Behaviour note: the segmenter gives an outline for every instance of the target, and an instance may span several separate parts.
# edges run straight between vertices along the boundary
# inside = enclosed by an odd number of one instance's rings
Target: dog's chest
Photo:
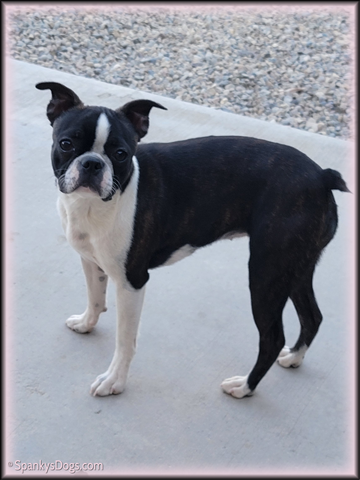
[[[79,199],[68,206],[59,200],[59,210],[67,240],[69,243],[82,257],[99,265],[104,262],[104,258],[111,248],[112,238],[115,228],[113,216],[97,210],[93,203]]]
[[[111,202],[104,202],[99,198],[83,198],[78,195],[60,194],[58,202],[58,210],[62,221],[62,225],[69,243],[81,256],[87,260],[95,263],[105,271],[110,277],[117,278],[123,273],[126,259],[130,246],[133,233],[133,227],[136,204],[137,178],[137,167],[134,176],[124,194],[116,193]]]
[[[95,254],[99,250],[98,246],[102,239],[104,245],[104,236],[99,234],[99,230],[94,222],[84,221],[84,218],[75,216],[68,222],[66,230],[67,239],[70,244],[77,252],[86,257],[93,257],[92,260],[97,261]]]

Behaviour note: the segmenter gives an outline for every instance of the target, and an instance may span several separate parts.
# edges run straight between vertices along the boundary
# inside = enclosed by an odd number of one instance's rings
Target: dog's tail
[[[351,193],[341,175],[338,171],[331,169],[325,169],[322,173],[324,182],[327,188],[333,190],[339,190],[345,192],[349,192]]]

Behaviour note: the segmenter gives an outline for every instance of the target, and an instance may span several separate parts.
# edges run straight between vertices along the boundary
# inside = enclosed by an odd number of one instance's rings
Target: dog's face
[[[84,195],[93,193],[97,194],[104,200],[110,199],[115,192],[117,188],[124,189],[131,175],[133,166],[132,158],[136,151],[137,139],[136,133],[129,121],[120,121],[120,113],[108,109],[96,107],[89,107],[85,108],[74,108],[64,113],[54,122],[53,131],[52,164],[55,175],[58,180],[58,187],[62,193],[71,193],[76,190]]]
[[[100,107],[85,106],[73,91],[58,83],[40,83],[35,86],[39,89],[50,89],[52,93],[52,98],[47,108],[47,115],[53,128],[52,165],[59,189],[62,193],[69,194],[75,191],[82,195],[97,195],[104,201],[109,201],[117,190],[124,191],[133,171],[132,158],[136,151],[136,147],[141,138],[147,134],[149,123],[149,113],[152,107],[166,109],[153,101],[145,100],[139,100],[131,102],[116,110]]]

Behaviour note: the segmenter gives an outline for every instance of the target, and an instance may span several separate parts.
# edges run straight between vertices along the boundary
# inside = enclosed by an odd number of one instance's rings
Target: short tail
[[[339,190],[345,192],[349,192],[351,193],[341,175],[338,171],[331,169],[326,169],[321,173],[323,173],[323,177],[325,184],[328,189],[335,190]]]

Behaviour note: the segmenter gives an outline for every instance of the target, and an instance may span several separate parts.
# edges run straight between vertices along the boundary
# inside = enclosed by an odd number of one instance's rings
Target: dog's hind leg
[[[71,329],[79,333],[87,333],[92,331],[98,320],[101,313],[106,311],[106,290],[108,279],[108,277],[100,267],[96,264],[83,258],[81,258],[86,280],[88,301],[87,307],[84,313],[80,315],[74,315],[66,320],[66,325]]]
[[[313,276],[315,265],[309,269],[299,285],[294,288],[290,295],[300,320],[301,329],[299,337],[294,347],[290,348],[286,346],[282,349],[278,358],[278,363],[284,367],[296,367],[300,366],[306,352],[316,335],[322,320],[322,315],[316,301],[312,285]]]
[[[259,354],[255,365],[250,374],[244,377],[233,377],[226,380],[221,385],[224,391],[237,398],[251,395],[260,381],[276,360],[281,350],[284,346],[285,342],[282,320],[282,313],[289,295],[289,290],[290,280],[286,270],[281,271],[281,266],[277,269],[273,269],[274,261],[282,255],[279,251],[274,256],[269,252],[259,256],[251,254],[249,265],[251,298],[253,315],[258,329],[260,338],[259,345]]]

